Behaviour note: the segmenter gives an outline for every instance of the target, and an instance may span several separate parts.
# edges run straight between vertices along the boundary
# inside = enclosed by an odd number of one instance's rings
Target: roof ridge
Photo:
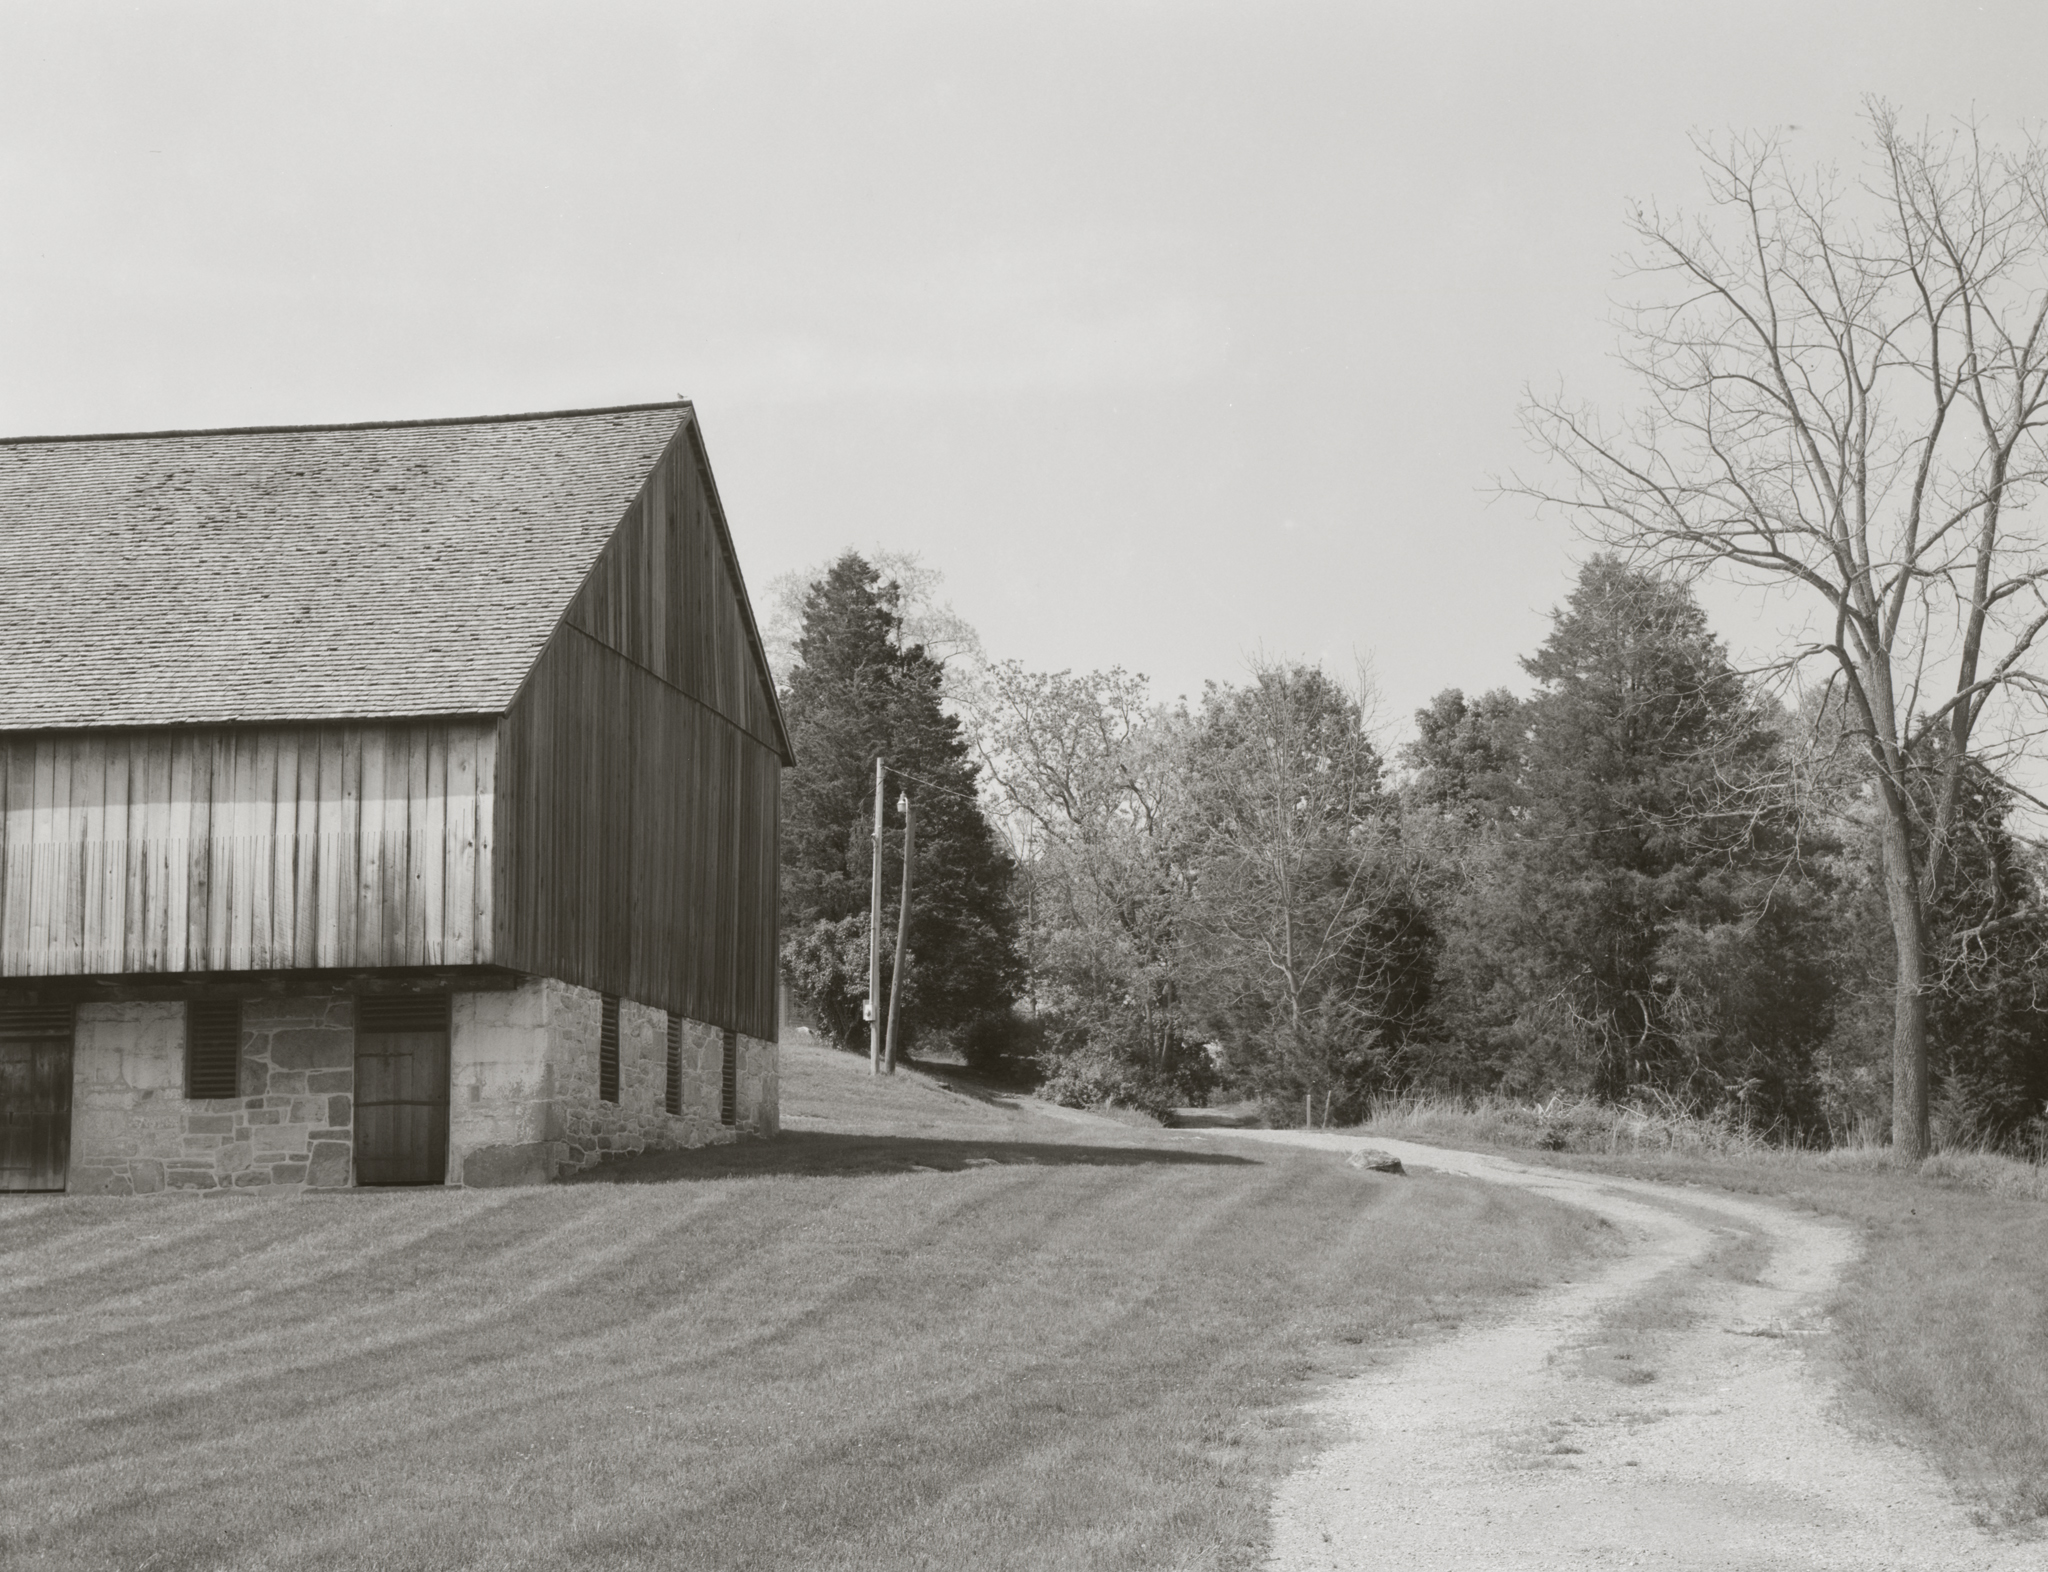
[[[280,425],[241,426],[104,433],[84,433],[36,436],[0,437],[0,446],[77,443],[214,436],[276,434],[479,425],[560,419],[668,409],[687,411],[694,409],[688,397],[669,400],[611,406],[474,416]]]

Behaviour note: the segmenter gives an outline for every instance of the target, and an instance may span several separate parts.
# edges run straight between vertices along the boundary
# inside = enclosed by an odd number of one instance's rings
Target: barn
[[[0,1191],[284,1193],[375,1185],[539,1183],[623,1153],[774,1133],[779,789],[790,745],[692,406],[672,403],[490,418],[12,440],[0,444]]]

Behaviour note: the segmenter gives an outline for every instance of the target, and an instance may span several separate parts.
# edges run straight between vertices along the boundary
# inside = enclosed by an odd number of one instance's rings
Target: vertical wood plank
[[[352,853],[341,818],[341,780],[345,730],[332,726],[319,729],[316,746],[308,750],[313,760],[311,781],[304,786],[311,796],[311,822],[306,847],[308,880],[301,897],[305,904],[303,952],[315,967],[335,967],[342,964],[338,930],[342,894],[352,873]]]
[[[153,734],[140,750],[144,765],[146,806],[143,830],[143,868],[142,969],[157,973],[171,969],[169,954],[173,882],[170,876],[173,832],[173,760],[175,733]]]
[[[173,736],[171,762],[170,836],[165,855],[165,968],[178,971],[200,969],[199,945],[195,940],[195,920],[203,927],[204,901],[194,883],[202,871],[194,856],[199,740],[198,733],[184,732]]]
[[[445,943],[444,875],[449,813],[447,770],[451,730],[445,723],[417,727],[416,777],[420,794],[420,812],[409,824],[410,862],[413,874],[413,909],[408,918],[408,949],[421,957],[419,964],[444,965]]]
[[[32,742],[0,742],[0,755],[5,761],[5,824],[7,847],[4,868],[4,888],[0,888],[0,962],[11,973],[25,972],[30,951],[33,854],[35,750]]]
[[[367,726],[360,729],[357,755],[360,771],[358,811],[358,884],[355,915],[356,951],[352,964],[363,966],[384,965],[384,892],[386,737],[380,728]]]
[[[463,723],[451,728],[447,752],[446,820],[447,832],[443,847],[443,944],[447,965],[476,964],[475,879],[477,863],[477,729],[474,723]]]

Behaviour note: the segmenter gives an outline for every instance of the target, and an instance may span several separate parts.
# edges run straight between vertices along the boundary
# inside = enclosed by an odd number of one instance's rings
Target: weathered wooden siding
[[[502,728],[498,748],[495,958],[503,965],[554,977],[763,1038],[774,1036],[780,759],[774,750],[708,706],[577,627],[559,628]]]
[[[651,474],[566,613],[565,621],[709,708],[760,743],[775,749],[781,741],[772,692],[750,636],[743,594],[716,522],[711,490],[690,432],[684,431]]]
[[[48,976],[238,970],[470,965],[489,963],[493,928],[491,889],[495,721],[471,721],[31,734],[0,738],[0,976]]]

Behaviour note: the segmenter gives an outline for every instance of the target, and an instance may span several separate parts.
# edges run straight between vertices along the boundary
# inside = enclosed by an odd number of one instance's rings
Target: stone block
[[[353,1093],[353,1069],[309,1072],[306,1078],[306,1091],[313,1094],[340,1093]]]
[[[73,1166],[66,1178],[66,1190],[73,1195],[100,1195],[124,1193],[116,1188],[120,1178],[113,1168],[96,1166]]]
[[[267,1089],[271,1094],[300,1094],[307,1090],[309,1072],[274,1070],[269,1075]],[[336,1072],[318,1072],[329,1075]]]
[[[352,1067],[354,1046],[352,1033],[327,1028],[291,1028],[277,1031],[271,1036],[269,1058],[274,1068],[292,1070],[319,1070]]]
[[[135,1194],[154,1193],[163,1189],[165,1181],[165,1170],[163,1162],[149,1159],[136,1159],[130,1165],[130,1174]]]
[[[185,1132],[188,1136],[232,1134],[235,1128],[235,1117],[231,1114],[205,1114],[195,1113],[187,1116],[185,1123]]]
[[[269,1171],[271,1181],[278,1184],[297,1184],[305,1182],[309,1169],[309,1164],[304,1162],[286,1162],[273,1165]]]
[[[320,1024],[325,1017],[332,995],[323,992],[292,996],[267,995],[247,1000],[243,1008],[243,1021],[251,1030],[264,1031],[290,1026]]]
[[[495,1187],[546,1184],[552,1179],[554,1170],[553,1148],[548,1142],[480,1147],[464,1156],[461,1168],[462,1184],[475,1187]]]
[[[292,1100],[287,1122],[308,1125],[329,1123],[328,1114],[329,1098],[300,1097]]]
[[[166,1187],[170,1189],[212,1190],[217,1187],[217,1177],[210,1169],[202,1170],[183,1168],[173,1168],[166,1172]]]
[[[218,1160],[218,1171],[223,1174],[234,1174],[249,1169],[254,1158],[253,1146],[247,1141],[230,1142],[222,1148]]]
[[[237,1174],[232,1182],[236,1188],[245,1189],[267,1186],[272,1183],[270,1171],[266,1169],[260,1169]]]
[[[351,1146],[340,1142],[317,1142],[310,1147],[306,1183],[317,1186],[343,1186],[350,1182]]]
[[[455,994],[452,1000],[452,1024],[457,1032],[469,1029],[486,1032],[508,1030],[522,1032],[546,1025],[546,985],[537,980],[511,990]]]
[[[344,1094],[329,1096],[325,1101],[325,1111],[326,1123],[332,1127],[346,1128],[352,1126],[352,1096]]]
[[[275,1125],[283,1122],[285,1115],[284,1110],[264,1108],[252,1111],[246,1114],[244,1122],[247,1126]]]

